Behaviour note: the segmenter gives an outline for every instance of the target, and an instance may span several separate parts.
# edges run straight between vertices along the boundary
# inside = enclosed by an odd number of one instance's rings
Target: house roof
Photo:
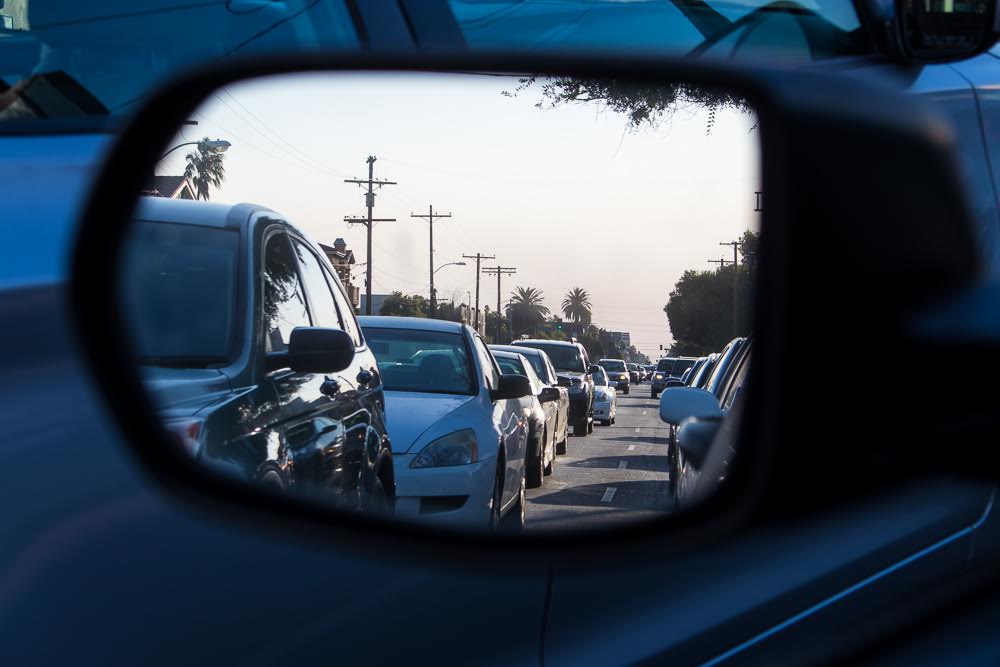
[[[153,194],[169,198],[174,198],[186,185],[190,190],[193,198],[194,191],[186,177],[182,175],[155,175],[147,183],[143,193]]]
[[[330,257],[335,257],[345,261],[350,264],[356,263],[353,250],[348,249],[343,251],[319,242],[319,247]]]

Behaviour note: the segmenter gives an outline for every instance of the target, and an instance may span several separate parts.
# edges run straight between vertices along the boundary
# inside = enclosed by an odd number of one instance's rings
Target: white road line
[[[639,433],[640,431],[640,427],[636,427],[635,429],[635,433]]]
[[[627,468],[627,461],[620,461],[618,468],[619,470],[623,470]]]
[[[644,417],[647,413],[647,410],[643,410],[642,414]]]
[[[616,487],[608,487],[602,497],[601,502],[607,503],[611,503],[616,491]]]
[[[633,451],[635,450],[635,446],[634,444],[628,446],[628,451]]]

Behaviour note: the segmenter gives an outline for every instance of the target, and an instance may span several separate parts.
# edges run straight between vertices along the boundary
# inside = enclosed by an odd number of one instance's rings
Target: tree
[[[529,287],[517,287],[512,293],[508,313],[515,336],[541,327],[550,311],[544,304],[541,290]]]
[[[225,179],[224,154],[208,146],[210,139],[206,136],[198,144],[195,150],[186,155],[187,165],[183,175],[190,180],[194,187],[196,199],[208,201],[210,197],[209,190],[210,186],[218,188]]]
[[[397,290],[384,300],[379,311],[379,315],[388,316],[417,317],[426,317],[429,310],[429,305],[427,299],[419,295],[405,295]]]
[[[562,310],[566,317],[576,323],[590,323],[592,315],[592,308],[588,292],[580,287],[576,287],[568,291],[562,303]]]
[[[715,271],[686,271],[675,285],[664,308],[674,340],[671,350],[672,355],[699,356],[721,350],[733,335],[733,271],[738,271],[739,301],[739,335],[747,335],[750,330],[750,290],[748,282],[749,270],[743,265],[736,267],[730,265]]]

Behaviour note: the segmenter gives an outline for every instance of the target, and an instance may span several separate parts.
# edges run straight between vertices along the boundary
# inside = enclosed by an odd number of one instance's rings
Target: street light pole
[[[219,153],[225,152],[231,145],[230,141],[217,139],[205,142],[207,147]],[[176,150],[185,146],[195,145],[199,145],[200,142],[196,141],[184,142],[173,147],[160,156],[159,161],[165,159],[168,155]]]

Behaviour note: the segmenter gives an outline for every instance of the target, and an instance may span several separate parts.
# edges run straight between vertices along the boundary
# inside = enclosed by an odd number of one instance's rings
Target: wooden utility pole
[[[395,182],[373,178],[373,164],[378,159],[374,156],[369,156],[366,161],[368,165],[368,180],[352,179],[345,179],[344,182],[357,184],[361,186],[367,185],[365,196],[367,212],[367,218],[354,218],[346,215],[344,219],[347,224],[364,224],[367,229],[366,294],[365,315],[371,315],[372,293],[372,237],[373,223],[395,221],[393,218],[374,219],[373,214],[375,196],[374,187],[380,188],[385,185],[395,185]]]
[[[451,213],[445,214],[435,214],[432,205],[430,205],[428,214],[417,214],[411,213],[411,218],[425,219],[428,223],[430,240],[429,246],[430,298],[429,314],[431,318],[435,318],[436,306],[436,296],[434,284],[434,267],[433,224],[436,219],[451,217]]]
[[[501,280],[503,275],[510,275],[516,273],[516,267],[506,267],[499,266],[484,268],[483,272],[491,275],[495,274],[497,277],[497,306],[496,317],[497,321],[496,328],[496,337],[493,344],[501,344],[501,326],[502,322],[501,317]]]
[[[739,241],[734,241],[730,242],[722,242],[718,245],[727,246],[732,246],[733,250],[733,337],[735,338],[738,334],[738,277],[739,273],[738,268],[738,259],[737,255],[739,246]]]
[[[480,267],[481,260],[486,259],[495,259],[495,256],[487,256],[477,252],[475,256],[469,255],[463,255],[462,257],[466,259],[476,259],[476,290],[474,323],[474,327],[478,333],[479,330],[480,295],[480,276],[481,272]]]
[[[718,264],[720,269],[721,268],[723,267],[727,264],[727,260],[723,258],[718,259],[720,260],[708,260],[709,263]]]

